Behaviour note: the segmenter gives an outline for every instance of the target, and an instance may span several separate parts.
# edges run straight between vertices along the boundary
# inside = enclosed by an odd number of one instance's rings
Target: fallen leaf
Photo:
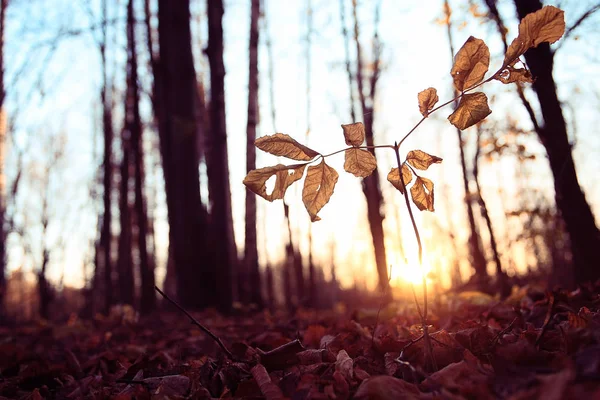
[[[335,367],[336,371],[338,371],[343,375],[345,379],[349,380],[353,380],[353,361],[345,350],[340,350],[337,355],[336,360]]]
[[[416,385],[410,383],[400,379],[389,376],[381,375],[364,380],[358,389],[353,399],[376,400],[415,400],[419,399],[421,393]]]
[[[280,388],[272,382],[270,377],[264,366],[260,364],[257,364],[251,369],[251,373],[254,378],[259,386],[261,392],[267,400],[283,400],[284,398],[283,394]]]

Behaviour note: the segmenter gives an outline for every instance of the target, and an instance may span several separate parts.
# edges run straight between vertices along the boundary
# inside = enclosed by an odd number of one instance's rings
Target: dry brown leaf
[[[398,168],[392,168],[388,174],[387,180],[403,194],[404,194],[403,186],[400,180]],[[412,173],[410,169],[407,165],[402,165],[402,172],[404,184],[406,187],[412,180]]]
[[[531,83],[533,82],[532,76],[530,71],[526,68],[516,68],[512,65],[507,66],[507,67],[494,77],[494,79],[498,80],[505,84],[509,84],[514,82]]]
[[[321,163],[315,166],[309,166],[302,194],[302,200],[311,218],[312,223],[321,219],[316,215],[329,200],[333,192],[339,176],[336,170],[329,166],[322,159]]]
[[[279,164],[275,166],[262,168],[250,171],[244,179],[243,184],[254,193],[269,201],[272,201],[283,198],[288,187],[295,182],[302,178],[306,164],[286,165]],[[267,194],[266,183],[274,174],[276,178],[274,189],[271,194]]]
[[[435,156],[429,154],[420,150],[414,150],[408,152],[406,159],[407,162],[415,168],[422,170],[428,170],[429,166],[435,163],[442,163],[442,158]]]
[[[385,400],[396,400],[400,399],[407,400],[419,399],[421,393],[416,385],[394,377],[383,375],[369,378],[363,381],[356,393],[354,399]]]
[[[459,129],[464,130],[486,118],[491,112],[487,103],[487,96],[481,92],[476,92],[463,95],[457,108],[448,118],[453,125]]]
[[[411,188],[411,195],[414,203],[421,211],[426,210],[433,212],[434,210],[434,185],[432,181],[426,178],[418,176],[414,184]]]
[[[344,170],[358,177],[368,177],[375,170],[377,163],[375,158],[372,153],[366,150],[355,148],[345,150],[345,157]]]
[[[262,393],[267,400],[283,400],[284,398],[283,394],[278,386],[272,382],[270,377],[264,366],[261,364],[257,364],[251,369],[251,373],[258,385]]]
[[[301,144],[287,134],[279,133],[262,137],[255,141],[255,146],[264,151],[277,156],[281,156],[300,161],[307,161],[312,160],[315,156],[319,155],[319,153]]]
[[[530,48],[535,47],[544,42],[553,43],[560,39],[565,31],[564,11],[552,6],[546,6],[541,9],[533,13],[528,14],[525,18],[522,19],[519,25],[519,34],[512,42],[507,51],[504,59],[503,68],[512,64]]]
[[[439,97],[435,88],[430,87],[418,93],[419,110],[424,117],[428,116],[430,111],[434,108],[435,104],[439,101]]]
[[[455,56],[454,63],[451,72],[454,82],[455,88],[461,92],[481,82],[483,79],[488,69],[490,60],[490,52],[483,40],[470,36]]]
[[[337,355],[336,360],[335,367],[336,371],[339,371],[345,379],[349,381],[353,379],[353,368],[354,364],[352,359],[345,350],[340,350]]]
[[[347,145],[356,147],[360,146],[363,142],[365,138],[365,131],[364,126],[362,122],[357,122],[350,124],[345,124],[341,125],[344,133],[345,141]]]

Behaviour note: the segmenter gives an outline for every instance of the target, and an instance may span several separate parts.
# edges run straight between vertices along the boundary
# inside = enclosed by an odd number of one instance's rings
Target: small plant
[[[339,176],[337,171],[325,162],[326,158],[343,152],[345,156],[344,170],[362,179],[372,174],[377,165],[373,150],[377,148],[389,148],[395,152],[397,167],[392,168],[386,178],[404,196],[418,245],[419,264],[422,265],[422,247],[418,228],[413,215],[407,189],[411,184],[410,193],[413,202],[419,210],[434,211],[434,183],[416,172],[426,170],[433,164],[441,163],[442,159],[421,150],[410,150],[402,161],[400,155],[400,146],[431,114],[458,100],[458,106],[448,117],[451,124],[462,131],[482,121],[491,113],[485,93],[472,91],[494,79],[505,84],[516,83],[531,83],[533,78],[527,66],[519,59],[527,50],[545,42],[553,43],[561,38],[565,30],[564,11],[552,6],[547,6],[536,12],[529,14],[520,22],[518,35],[509,46],[501,66],[494,74],[484,79],[489,67],[490,53],[484,41],[471,36],[457,52],[451,72],[457,96],[437,106],[439,99],[436,88],[428,88],[418,94],[418,106],[423,118],[396,143],[383,145],[364,146],[365,132],[362,122],[341,125],[347,147],[329,154],[322,154],[298,142],[288,135],[280,133],[259,138],[254,142],[257,148],[274,155],[288,158],[300,162],[292,165],[280,164],[250,171],[243,182],[249,190],[269,201],[283,199],[286,191],[291,185],[302,178],[307,168],[302,195],[302,199],[312,222],[320,220],[318,213],[327,203],[332,195]],[[422,322],[423,334],[431,365],[435,369],[435,361],[432,354],[427,322],[427,293],[426,280],[423,273],[423,311],[420,306],[413,288],[416,306]],[[271,194],[267,193],[266,182],[275,175],[275,185]]]

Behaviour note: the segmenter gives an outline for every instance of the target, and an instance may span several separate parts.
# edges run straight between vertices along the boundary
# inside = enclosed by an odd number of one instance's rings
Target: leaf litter
[[[438,370],[432,370],[426,358],[418,317],[414,307],[399,301],[383,309],[375,332],[374,313],[362,308],[351,312],[298,310],[294,316],[267,312],[226,317],[211,311],[194,314],[195,318],[210,328],[232,352],[228,357],[213,340],[193,325],[180,313],[162,311],[150,317],[132,320],[113,315],[85,321],[74,316],[64,324],[41,322],[0,328],[0,397],[11,399],[157,399],[161,398],[188,399],[231,398],[250,399],[464,399],[597,398],[600,394],[600,285],[571,291],[556,291],[545,294],[533,285],[514,290],[512,296],[501,302],[482,293],[447,294],[433,306],[430,317],[432,346]]]

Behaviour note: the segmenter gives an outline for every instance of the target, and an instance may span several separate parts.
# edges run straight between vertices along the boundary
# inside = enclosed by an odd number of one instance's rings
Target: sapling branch
[[[408,195],[408,192],[402,175],[400,175],[400,181],[403,188],[403,193],[417,242],[418,248],[418,259],[422,277],[423,295],[423,312],[421,312],[414,287],[411,285],[415,299],[415,303],[421,318],[425,347],[432,367],[437,372],[437,365],[433,353],[431,342],[428,331],[427,318],[427,306],[428,302],[427,295],[427,285],[425,271],[423,270],[422,257],[422,244],[418,228],[413,214]],[[399,152],[399,144],[395,143],[394,148],[398,169],[401,174],[402,168]]]

